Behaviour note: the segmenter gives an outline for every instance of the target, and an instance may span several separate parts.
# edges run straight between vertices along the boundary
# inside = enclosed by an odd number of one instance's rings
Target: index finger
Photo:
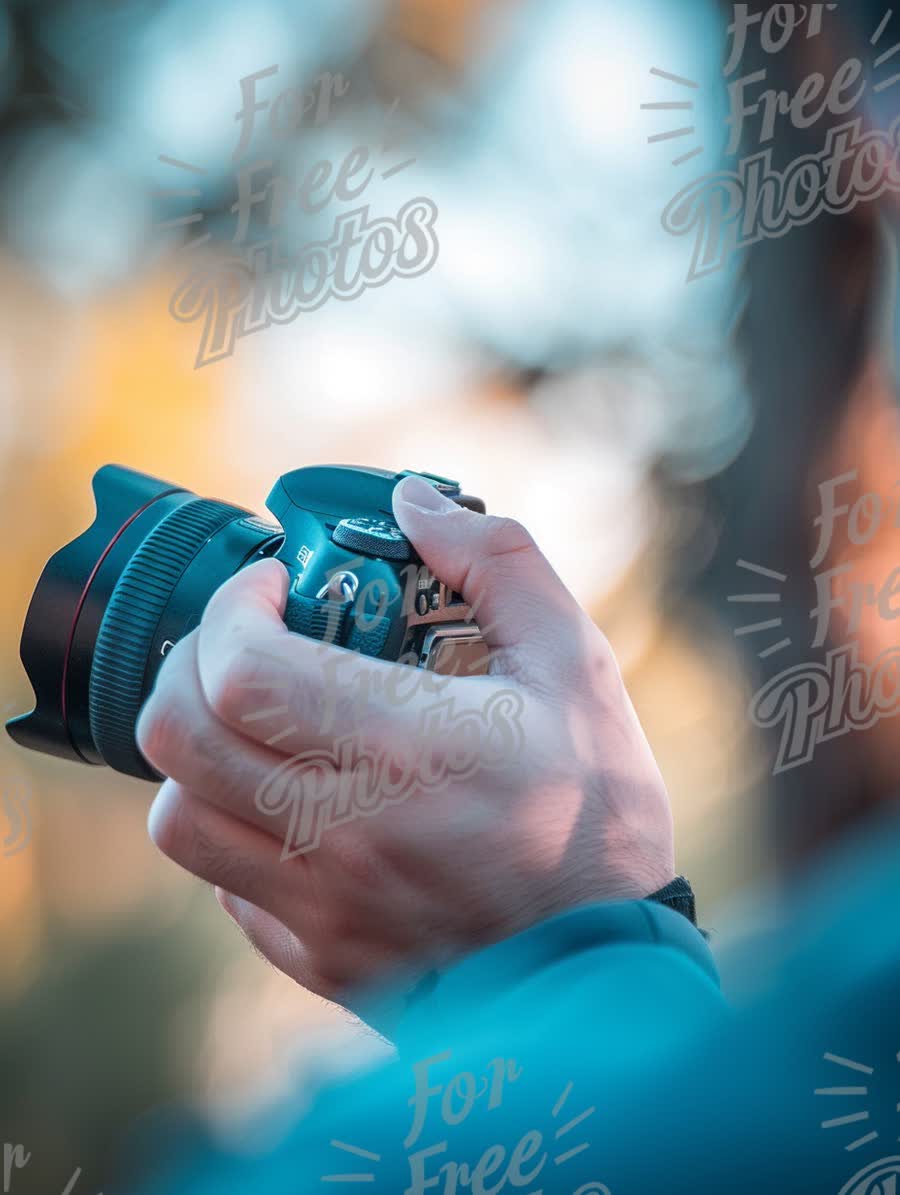
[[[410,745],[421,730],[421,712],[438,697],[455,698],[458,705],[474,704],[475,695],[468,689],[464,698],[448,689],[448,678],[393,662],[362,656],[350,650],[291,633],[281,620],[287,592],[287,572],[279,562],[266,559],[236,574],[217,591],[206,608],[198,633],[198,670],[203,694],[211,710],[223,722],[249,738],[286,754],[334,746],[336,740],[358,732],[362,726],[386,743]],[[468,686],[490,678],[472,678],[462,683]]]

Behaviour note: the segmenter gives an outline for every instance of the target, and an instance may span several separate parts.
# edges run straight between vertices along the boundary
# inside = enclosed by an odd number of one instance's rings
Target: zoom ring
[[[145,779],[159,779],[140,754],[135,741],[135,729],[143,698],[144,678],[159,621],[183,573],[206,540],[227,523],[246,516],[246,511],[212,500],[196,499],[180,506],[151,531],[126,566],[114,590],[100,626],[91,669],[89,703],[91,732],[98,750],[105,762],[116,770]]]

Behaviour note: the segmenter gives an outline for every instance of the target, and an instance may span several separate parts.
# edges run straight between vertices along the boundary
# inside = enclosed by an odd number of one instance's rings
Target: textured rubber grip
[[[227,523],[246,516],[246,511],[213,500],[197,499],[181,505],[151,531],[128,562],[114,590],[102,620],[93,656],[89,692],[89,711],[92,736],[103,759],[116,770],[145,779],[159,779],[158,774],[143,759],[135,741],[135,728],[143,698],[144,680],[152,646],[161,617],[180,578],[205,541]]]
[[[360,626],[358,620],[353,620],[353,626],[347,642],[347,647],[361,654],[374,657],[380,656],[385,645],[391,628],[390,620],[383,615],[376,619],[373,626],[363,630]]]
[[[303,596],[291,591],[288,596],[284,616],[285,623],[289,630],[307,637],[343,646],[346,633],[347,618],[350,608],[348,603],[317,599]]]
[[[346,647],[361,654],[375,657],[379,656],[385,645],[391,628],[390,620],[383,616],[372,619],[373,626],[361,627],[359,619],[354,617],[352,603],[310,598],[290,592],[286,605],[284,620],[289,630],[327,643]]]

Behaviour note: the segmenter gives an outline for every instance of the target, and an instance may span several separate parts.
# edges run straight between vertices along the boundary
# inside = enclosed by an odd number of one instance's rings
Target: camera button
[[[386,520],[379,520],[372,518],[343,519],[335,528],[332,537],[334,543],[353,552],[391,560],[408,561],[412,555],[412,546],[396,525]]]

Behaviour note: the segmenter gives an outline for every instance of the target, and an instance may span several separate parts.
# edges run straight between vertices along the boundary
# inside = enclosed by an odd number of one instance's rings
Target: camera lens
[[[178,486],[117,466],[105,466],[92,481],[98,513],[92,527],[49,559],[32,598],[22,636],[21,657],[37,697],[34,711],[7,723],[9,734],[23,746],[90,763],[105,764],[121,772],[146,779],[159,778],[139,753],[134,734],[138,715],[167,651],[197,624],[211,595],[226,579],[250,561],[276,551],[282,539],[280,529],[255,518],[239,507],[200,497]]]

